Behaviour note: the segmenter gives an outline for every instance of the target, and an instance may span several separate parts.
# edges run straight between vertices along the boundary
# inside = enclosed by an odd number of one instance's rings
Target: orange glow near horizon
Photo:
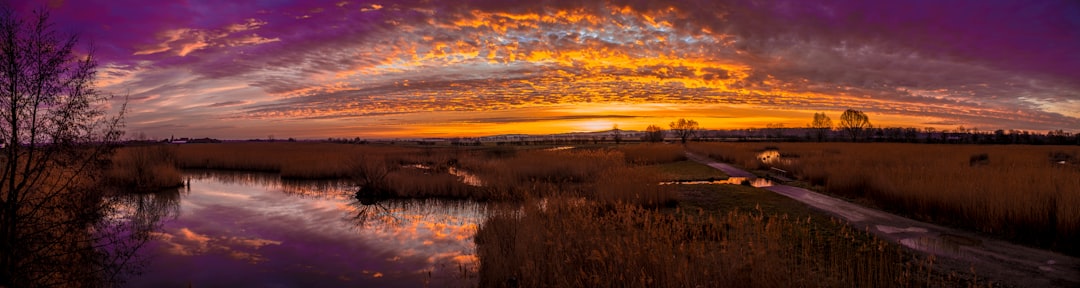
[[[699,104],[660,104],[656,103],[638,104],[621,103],[613,104],[594,104],[566,105],[524,108],[512,111],[492,111],[481,115],[499,119],[493,122],[490,118],[472,118],[477,113],[467,112],[429,112],[413,115],[378,116],[371,119],[369,124],[352,126],[329,123],[325,127],[346,127],[338,130],[295,131],[290,134],[303,138],[318,139],[326,135],[345,138],[378,138],[387,139],[477,137],[510,134],[540,135],[577,132],[597,132],[611,130],[615,124],[620,130],[643,131],[650,125],[656,125],[669,130],[669,124],[681,118],[696,120],[703,129],[725,130],[730,129],[765,128],[770,124],[780,124],[787,128],[802,128],[807,126],[815,113],[824,112],[833,119],[834,124],[839,122],[840,111],[813,111],[787,110],[762,113],[760,109],[749,105],[738,106],[718,104],[703,105]],[[872,124],[876,127],[933,127],[940,130],[953,129],[957,126],[940,125],[910,126],[911,117],[902,115],[870,114]],[[503,116],[513,116],[513,122],[495,123]],[[594,115],[615,115],[619,113],[635,115],[630,117],[607,117]],[[355,133],[362,127],[368,132],[362,135]],[[413,117],[422,118],[421,120],[408,120]],[[314,133],[307,136],[303,132]]]

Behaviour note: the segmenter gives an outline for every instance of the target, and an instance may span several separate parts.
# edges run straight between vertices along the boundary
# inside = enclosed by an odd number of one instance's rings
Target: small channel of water
[[[775,184],[770,180],[761,178],[731,177],[725,180],[712,180],[702,181],[698,180],[684,181],[671,181],[658,183],[661,185],[717,185],[721,184],[734,185],[741,185],[746,184],[755,187],[769,187]]]
[[[181,190],[175,209],[160,209],[166,214],[152,241],[139,251],[150,260],[143,274],[129,279],[130,287],[174,287],[190,285],[194,287],[438,287],[475,285],[475,274],[471,272],[468,280],[461,276],[462,269],[475,272],[477,261],[472,238],[486,213],[485,206],[472,202],[424,200],[390,200],[373,203],[362,203],[353,198],[355,187],[341,181],[282,181],[274,174],[208,172],[185,172],[184,178],[190,179],[189,186]]]

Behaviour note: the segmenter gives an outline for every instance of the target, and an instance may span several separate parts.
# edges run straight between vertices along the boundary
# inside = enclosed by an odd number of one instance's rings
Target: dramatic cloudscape
[[[790,127],[805,127],[814,112],[827,112],[836,122],[844,108],[864,110],[876,126],[999,129],[1080,131],[1080,2],[1071,0],[875,1],[628,0],[592,1],[497,0],[353,1],[52,0],[11,3],[22,16],[37,8],[47,8],[60,31],[79,34],[83,43],[93,42],[100,64],[98,84],[106,91],[128,97],[127,129],[155,137],[182,136],[231,138],[294,137],[437,137],[515,133],[544,133],[606,130],[613,126],[638,130],[684,117],[698,120],[707,129],[762,127],[774,122]]]

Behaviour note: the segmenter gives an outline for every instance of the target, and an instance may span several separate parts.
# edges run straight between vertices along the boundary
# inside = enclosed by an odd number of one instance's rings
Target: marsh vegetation
[[[1080,238],[1080,166],[1077,159],[1080,149],[1074,146],[1004,146],[871,143],[858,144],[850,143],[694,143],[690,149],[718,160],[729,162],[751,169],[765,170],[772,166],[792,172],[805,186],[917,219],[978,231],[1021,243],[1078,255]]]
[[[179,145],[173,148],[175,167],[204,169],[276,172],[282,182],[332,179],[352,197],[358,217],[385,218],[396,210],[372,205],[396,199],[458,199],[491,204],[475,227],[475,262],[462,266],[457,277],[484,287],[595,286],[683,287],[688,286],[739,286],[758,287],[857,284],[865,286],[960,286],[988,284],[969,271],[942,271],[934,267],[932,258],[923,257],[818,213],[797,202],[754,187],[738,185],[660,185],[666,181],[727,179],[715,169],[686,160],[683,145],[647,144],[561,149],[510,147],[438,147],[359,145],[324,143],[227,143]],[[696,149],[708,149],[712,146],[692,146]]]

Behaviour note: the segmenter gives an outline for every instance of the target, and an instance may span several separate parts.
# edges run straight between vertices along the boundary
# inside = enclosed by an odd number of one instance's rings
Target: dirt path
[[[935,255],[938,260],[934,265],[957,271],[968,271],[974,267],[977,277],[1010,286],[1025,287],[1080,287],[1080,259],[1048,251],[1021,246],[963,231],[918,221],[881,211],[872,209],[805,189],[791,186],[774,184],[762,188],[791,198],[845,220],[852,226],[872,233],[881,238],[924,253]],[[720,170],[733,177],[756,178],[753,174],[724,163],[719,163],[706,157],[687,153],[689,159]]]

